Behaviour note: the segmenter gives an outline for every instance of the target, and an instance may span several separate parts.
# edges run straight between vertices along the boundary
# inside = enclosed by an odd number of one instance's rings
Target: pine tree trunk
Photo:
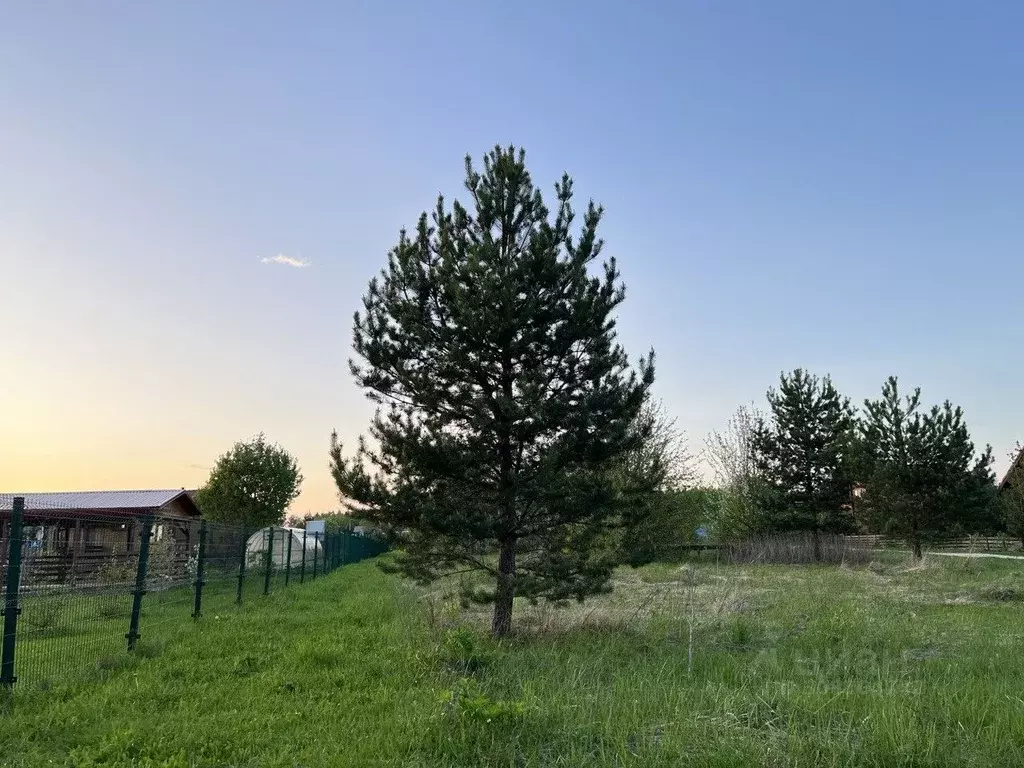
[[[820,563],[822,559],[820,535],[820,531],[816,528],[813,532],[813,541],[814,559],[816,563]]]
[[[915,560],[919,561],[923,558],[922,546],[920,538],[915,537],[913,541],[913,555]]]
[[[505,636],[511,631],[513,601],[515,593],[516,557],[516,543],[514,539],[509,539],[501,543],[499,551],[497,587],[496,591],[492,622],[492,637],[499,638]]]

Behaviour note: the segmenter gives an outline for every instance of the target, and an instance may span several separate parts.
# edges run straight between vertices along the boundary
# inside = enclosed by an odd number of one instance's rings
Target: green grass
[[[519,636],[499,644],[485,637],[486,611],[459,608],[445,585],[421,592],[365,562],[237,609],[226,606],[135,657],[124,656],[85,679],[54,683],[47,692],[27,686],[17,694],[0,730],[0,765],[249,766],[926,766],[1015,765],[1024,763],[1024,620],[1024,567],[1014,561],[934,559],[914,569],[897,553],[886,553],[881,561],[860,569],[765,566],[721,566],[709,561],[619,571],[612,594],[565,608],[516,606]]]
[[[64,590],[23,595],[21,602],[17,648],[17,675],[22,688],[27,687],[48,689],[56,684],[92,677],[93,673],[123,666],[132,606],[131,584],[116,584],[101,590]],[[194,606],[194,593],[191,585],[166,589],[150,588],[142,603],[141,626],[144,632],[143,652],[173,641],[181,631],[190,627],[190,619]],[[229,573],[208,573],[204,592],[203,613],[217,613],[234,608],[237,592],[237,576],[233,570]],[[243,597],[246,602],[262,598],[265,577],[258,573],[248,573],[243,584]],[[271,583],[274,589],[283,588],[283,577],[275,573]]]

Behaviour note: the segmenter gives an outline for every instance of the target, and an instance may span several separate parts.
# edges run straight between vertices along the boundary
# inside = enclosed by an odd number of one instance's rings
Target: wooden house
[[[1024,447],[1020,447],[1018,443],[1016,454],[1006,472],[1003,476],[998,485],[998,489],[1000,492],[1006,489],[1010,484],[1011,478],[1015,478],[1015,471],[1020,468],[1024,459]],[[1015,484],[1020,481],[1015,479]]]
[[[5,560],[14,498],[24,497],[23,528],[23,558],[29,580],[40,582],[87,580],[104,566],[114,563],[124,563],[138,552],[142,521],[148,517],[152,520],[151,546],[159,545],[166,554],[164,560],[177,564],[186,562],[193,543],[197,540],[199,511],[188,491],[180,490],[161,490],[102,491],[0,494],[0,561]]]

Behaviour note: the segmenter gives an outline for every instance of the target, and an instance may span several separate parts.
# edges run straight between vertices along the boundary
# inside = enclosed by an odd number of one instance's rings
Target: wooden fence
[[[925,549],[929,551],[941,551],[991,553],[1008,553],[1021,552],[1024,548],[1020,539],[1014,538],[1007,535],[995,536],[971,536],[943,539],[926,544]],[[874,534],[872,535],[857,535],[847,536],[848,540],[876,549],[890,548],[905,549],[911,547],[905,539]]]

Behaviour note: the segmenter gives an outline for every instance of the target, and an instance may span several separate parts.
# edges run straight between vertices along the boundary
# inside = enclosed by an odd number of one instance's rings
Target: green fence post
[[[273,557],[272,548],[273,550],[274,527],[270,526],[267,530],[266,543],[267,541],[267,554],[265,560],[264,596],[268,595],[270,591],[271,576],[273,563]]]
[[[306,564],[306,556],[307,534],[308,533],[304,528],[303,533],[302,550],[300,570],[300,584],[304,583]]]
[[[22,520],[24,504],[24,497],[17,497],[12,500],[11,521],[9,530],[5,595],[2,613],[4,618],[3,623],[2,652],[0,652],[0,687],[11,688],[17,680],[15,673],[15,648],[18,618],[21,611],[19,603],[22,539]]]
[[[241,544],[240,563],[237,588],[236,600],[236,604],[241,605],[243,600],[243,589],[246,567],[247,544],[246,525],[241,526]]]
[[[129,630],[126,636],[129,651],[135,650],[137,642],[140,636],[139,631],[139,624],[143,597],[146,592],[146,579],[153,519],[152,515],[146,515],[142,522],[140,536],[140,544],[135,584]]]
[[[293,532],[291,530],[287,530],[287,545],[286,549],[285,584],[286,588],[289,584],[290,578],[290,568],[292,549]]]
[[[201,614],[203,585],[205,585],[204,576],[205,566],[207,531],[207,523],[205,519],[200,521],[199,537],[197,557],[196,578],[194,585],[195,590],[194,603],[194,609],[192,615],[194,619],[200,618]]]
[[[315,531],[314,536],[314,552],[312,574],[312,580],[315,580],[317,575],[318,550],[320,549],[319,542],[319,533]]]

